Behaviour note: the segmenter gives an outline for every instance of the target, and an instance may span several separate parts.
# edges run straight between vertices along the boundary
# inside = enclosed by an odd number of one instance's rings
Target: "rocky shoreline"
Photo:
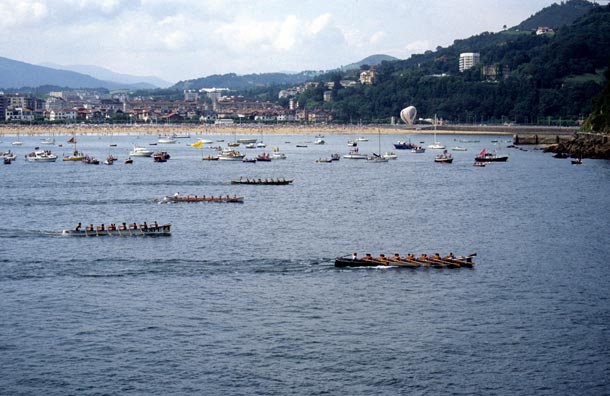
[[[572,138],[573,139],[549,146],[543,151],[548,152],[566,154],[571,157],[576,158],[582,158],[603,159],[610,160],[610,135],[604,134],[579,133]]]

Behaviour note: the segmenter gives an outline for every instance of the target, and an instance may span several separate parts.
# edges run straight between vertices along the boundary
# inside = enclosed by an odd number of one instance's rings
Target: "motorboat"
[[[314,142],[314,144],[318,145],[322,145],[326,143],[325,142],[323,139],[319,138],[320,139],[316,139]]]
[[[281,152],[275,150],[271,156],[273,160],[284,159],[286,159],[287,158],[285,154]]]
[[[454,146],[456,147],[451,147],[451,150],[454,151],[467,151],[467,148],[460,146]]]
[[[357,141],[361,142],[365,142],[369,141],[369,139],[365,137],[361,137],[357,138]]]
[[[341,157],[340,154],[336,153],[333,154],[332,153],[330,159],[333,161],[339,161]]]
[[[453,162],[453,158],[452,155],[447,152],[447,150],[446,150],[441,154],[435,155],[434,162],[439,163],[451,163]]]
[[[256,163],[257,161],[257,159],[255,158],[248,158],[244,157],[242,160],[242,162],[247,163]]]
[[[389,160],[396,160],[397,158],[397,154],[394,152],[386,152],[381,156]]]
[[[272,158],[270,154],[266,153],[262,153],[258,155],[256,159],[259,161],[264,162],[268,162],[272,160]]]
[[[332,159],[328,158],[320,158],[316,160],[315,159],[315,163],[332,163],[333,161]]]
[[[87,155],[82,160],[83,163],[88,164],[99,165],[99,160],[96,159]]]
[[[355,147],[357,146],[357,142],[353,140],[348,140],[348,146],[351,147]]]
[[[73,154],[68,156],[64,155],[62,158],[62,161],[82,161],[84,158],[85,157],[83,153],[76,150],[72,153]]]
[[[237,139],[237,143],[247,144],[252,143],[257,143],[257,139],[255,138],[240,138],[242,139]]]
[[[40,143],[42,145],[55,145],[55,139],[53,138],[44,138],[46,139],[42,139]]]
[[[360,153],[356,150],[352,150],[347,154],[343,155],[343,158],[350,159],[365,159],[365,160],[369,157],[365,154]]]
[[[106,165],[113,165],[115,159],[112,155],[108,155],[104,161],[103,163]]]
[[[488,152],[487,152],[485,148],[481,150],[481,152],[475,157],[475,161],[480,162],[506,162],[508,159],[508,155],[498,155],[494,153]]]
[[[28,154],[25,157],[26,160],[32,162],[54,162],[58,159],[57,155],[51,153],[51,151],[47,150],[38,150],[40,151],[35,151]]]
[[[428,149],[445,149],[446,147],[438,142],[434,142],[433,144],[428,145]]]
[[[415,148],[416,146],[409,141],[399,141],[395,143],[394,144],[395,149],[400,150],[409,150]]]
[[[174,144],[177,142],[176,139],[175,139],[168,137],[162,137],[160,138],[159,138],[157,143],[160,144]]]
[[[15,154],[11,151],[10,150],[5,152],[4,152],[0,155],[6,162],[6,160],[11,161],[15,160],[17,158]]]
[[[238,151],[232,150],[227,150],[225,151],[224,151],[218,156],[219,160],[228,161],[240,161],[246,156]]]
[[[416,146],[411,149],[411,153],[424,153],[426,149],[421,146]]]
[[[128,154],[131,156],[138,157],[150,157],[152,156],[154,152],[153,151],[143,147],[134,147],[132,151]]]
[[[260,142],[256,144],[256,148],[266,148],[266,144],[262,142]]]
[[[256,148],[256,144],[254,143],[249,143],[245,145],[245,148],[248,149],[254,149]]]
[[[167,161],[170,157],[170,156],[167,152],[163,151],[158,151],[153,154],[153,161],[156,162],[167,162]]]

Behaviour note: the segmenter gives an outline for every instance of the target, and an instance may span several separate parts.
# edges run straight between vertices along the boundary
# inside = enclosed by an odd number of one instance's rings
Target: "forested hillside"
[[[458,40],[451,46],[411,57],[405,61],[385,62],[376,67],[377,76],[375,85],[344,88],[335,83],[332,102],[322,102],[323,87],[308,90],[298,99],[301,104],[310,108],[323,107],[334,112],[336,121],[386,122],[406,105],[415,105],[420,115],[427,117],[437,114],[441,118],[454,122],[481,123],[493,122],[552,123],[575,121],[591,112],[591,99],[600,92],[605,82],[604,72],[610,63],[610,6],[592,6],[591,11],[570,25],[559,28],[554,34],[537,36],[534,32],[508,30],[497,33],[485,33],[463,40]],[[480,52],[481,64],[461,74],[457,68],[460,52]],[[483,75],[484,66],[497,72],[495,79]],[[320,81],[338,80],[336,73],[318,77]],[[569,3],[556,7],[567,7]]]

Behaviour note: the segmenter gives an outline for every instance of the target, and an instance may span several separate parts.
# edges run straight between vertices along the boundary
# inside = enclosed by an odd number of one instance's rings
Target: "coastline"
[[[61,136],[84,135],[128,135],[132,134],[153,135],[186,134],[197,135],[226,135],[230,134],[245,135],[315,135],[320,134],[358,136],[362,134],[407,135],[429,134],[434,132],[430,126],[419,128],[411,128],[401,125],[396,126],[388,125],[363,126],[345,125],[321,125],[317,126],[305,125],[267,125],[245,124],[223,125],[133,125],[126,124],[116,125],[74,125],[0,125],[0,136],[15,136],[19,135],[30,136]],[[446,127],[435,132],[439,135],[511,135],[516,131],[497,130],[452,129]]]

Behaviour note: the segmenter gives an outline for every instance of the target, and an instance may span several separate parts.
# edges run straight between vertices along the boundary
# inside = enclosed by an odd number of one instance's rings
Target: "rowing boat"
[[[164,203],[185,202],[216,202],[239,203],[244,203],[244,196],[232,196],[234,197],[226,196],[224,197],[220,196],[216,197],[212,196],[207,197],[205,196],[191,196],[188,195],[184,196],[164,196],[160,202]]]
[[[106,236],[170,236],[171,234],[170,230],[171,224],[165,224],[154,227],[155,226],[149,226],[145,228],[142,227],[134,229],[125,228],[125,229],[118,228],[110,230],[108,229],[101,230],[79,229],[66,229],[62,231],[62,235],[67,236],[87,237]]]
[[[259,185],[284,185],[291,184],[295,179],[245,179],[241,178],[238,180],[231,180],[231,184],[238,184]]]
[[[433,256],[429,256],[425,259],[419,257],[410,259],[405,257],[399,259],[391,257],[382,262],[378,260],[362,259],[358,258],[354,259],[350,256],[343,256],[335,258],[335,267],[368,267],[385,266],[383,265],[405,268],[417,268],[421,266],[428,268],[451,268],[451,269],[464,267],[469,268],[473,268],[474,264],[472,257],[476,256],[476,253],[467,256],[457,257],[451,259],[445,258],[438,258]]]

